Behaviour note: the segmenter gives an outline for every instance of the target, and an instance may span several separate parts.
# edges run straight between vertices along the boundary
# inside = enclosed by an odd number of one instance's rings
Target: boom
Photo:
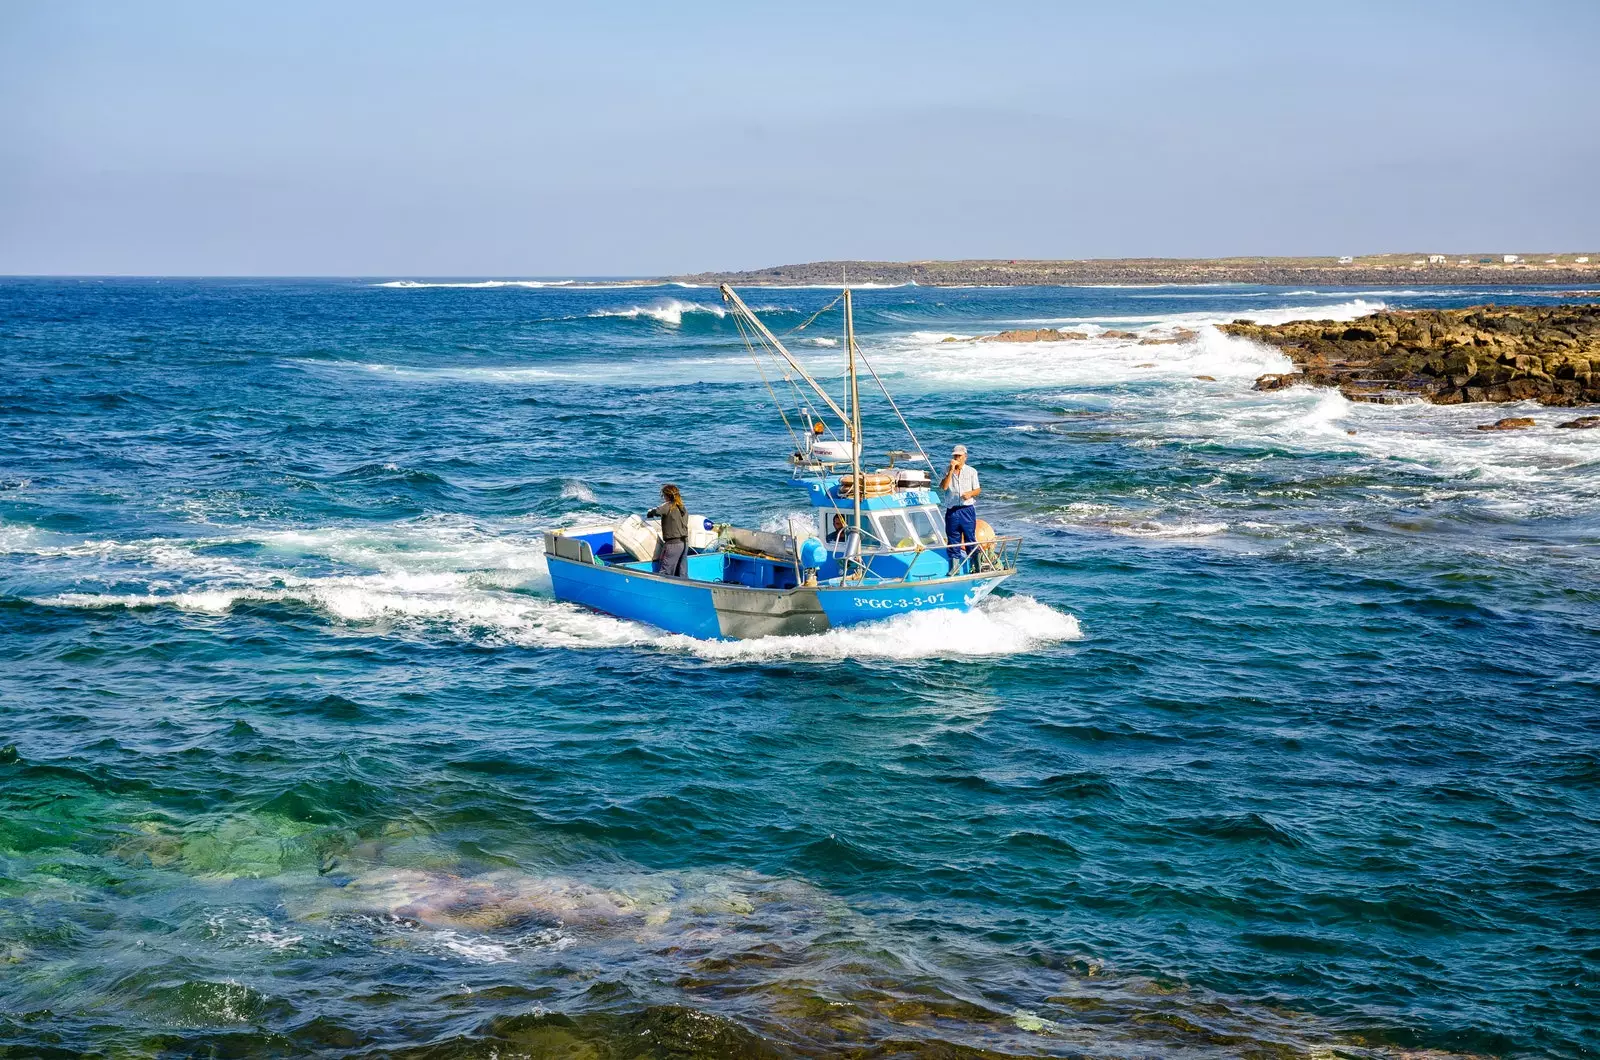
[[[720,290],[725,302],[757,331],[762,337],[809,386],[845,426],[847,431],[851,430],[852,420],[749,308],[730,286],[722,284]]]

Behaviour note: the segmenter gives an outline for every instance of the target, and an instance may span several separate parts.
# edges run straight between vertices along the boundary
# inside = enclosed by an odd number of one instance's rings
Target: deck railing
[[[890,557],[911,557],[906,562],[906,571],[898,576],[907,581],[918,556],[930,552],[946,563],[961,549],[970,549],[956,574],[1016,572],[1023,538],[1019,536],[998,536],[988,541],[969,545],[921,545],[890,549],[863,549],[859,560],[850,560],[851,576],[894,577],[874,571],[874,562]]]

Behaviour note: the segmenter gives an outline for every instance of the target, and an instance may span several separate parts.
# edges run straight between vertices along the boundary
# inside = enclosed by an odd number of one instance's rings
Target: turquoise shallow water
[[[1026,540],[1023,577],[972,616],[915,616],[822,637],[735,644],[696,642],[555,603],[542,562],[541,531],[640,510],[669,478],[707,515],[777,526],[800,507],[784,484],[787,437],[712,290],[511,286],[380,286],[374,281],[6,281],[0,291],[0,1055],[771,1055],[1382,1056],[1456,1054],[1581,1057],[1600,1053],[1600,433],[1546,429],[1571,413],[1528,407],[1540,430],[1485,436],[1471,426],[1522,409],[1351,406],[1333,392],[1249,390],[1278,357],[1206,329],[1215,321],[1357,315],[1371,308],[1561,299],[1551,290],[1299,291],[1251,288],[868,290],[856,295],[863,344],[932,449],[966,441],[984,478],[984,517]],[[782,333],[830,301],[831,290],[754,290],[747,298]],[[1044,324],[1091,331],[1084,342],[1006,347],[942,339]],[[836,314],[794,336],[819,372],[837,379]]]

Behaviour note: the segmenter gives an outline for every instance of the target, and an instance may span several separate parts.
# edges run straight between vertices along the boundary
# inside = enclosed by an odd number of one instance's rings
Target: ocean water
[[[777,527],[800,509],[783,464],[789,438],[713,289],[379,279],[366,281],[4,280],[0,293],[0,1055],[1404,1057],[1598,1055],[1600,1036],[1600,432],[1548,429],[1570,410],[1351,405],[1333,391],[1249,389],[1284,359],[1207,327],[1230,319],[1350,318],[1375,308],[1569,300],[1561,291],[1206,288],[860,290],[862,346],[933,453],[965,441],[984,480],[983,517],[1025,539],[1023,575],[974,614],[910,616],[813,638],[703,643],[554,602],[540,533],[644,509],[663,480],[680,482],[695,512]],[[830,289],[759,289],[746,297],[836,387],[839,321]],[[965,340],[1004,327],[1086,329],[1083,342],[1006,346]],[[878,402],[868,415],[869,448],[904,446]],[[1473,425],[1514,413],[1538,420],[1532,431],[1485,435]]]

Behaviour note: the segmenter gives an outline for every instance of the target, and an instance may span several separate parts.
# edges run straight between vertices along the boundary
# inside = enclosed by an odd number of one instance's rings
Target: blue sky
[[[1064,3],[686,4],[73,2],[0,2],[0,273],[472,276],[659,274],[837,258],[1069,257],[1600,249],[1600,3]]]

